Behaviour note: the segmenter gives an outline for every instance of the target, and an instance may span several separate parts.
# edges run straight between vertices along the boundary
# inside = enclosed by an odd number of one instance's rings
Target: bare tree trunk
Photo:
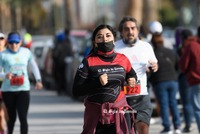
[[[16,7],[11,5],[11,20],[12,26],[12,30],[17,30],[17,26],[16,15]]]
[[[71,25],[72,27],[71,22],[72,15],[71,10],[71,0],[65,0],[66,2],[66,11],[65,9],[66,13],[66,17],[65,15],[66,19],[66,28],[71,29]]]
[[[7,33],[11,31],[11,17],[10,6],[5,3],[6,2],[1,2],[0,7],[0,17],[1,15],[0,20],[0,29],[5,33]]]
[[[144,8],[143,12],[144,10],[143,22],[143,26],[141,30],[143,30],[144,34],[148,34],[149,30],[148,31],[149,27],[149,23],[153,21],[158,21],[158,7],[160,3],[158,2],[161,0],[144,0]]]
[[[127,15],[134,17],[139,23],[140,25],[142,23],[143,13],[143,0],[129,0],[128,6],[128,10]]]
[[[19,7],[17,7],[15,11],[16,13],[16,17],[17,15],[16,20],[16,28],[17,30],[21,30],[22,26],[22,17],[21,8]]]

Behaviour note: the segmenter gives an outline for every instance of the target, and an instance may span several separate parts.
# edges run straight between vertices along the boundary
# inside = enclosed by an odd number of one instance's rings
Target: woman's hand
[[[7,73],[5,77],[7,78],[5,79],[12,79],[12,76],[14,76],[14,74],[10,72],[11,73]]]
[[[106,73],[105,73],[99,77],[100,82],[103,86],[107,84],[108,82],[108,77]]]
[[[128,84],[130,87],[134,87],[136,82],[135,78],[130,78],[128,79],[127,80]]]
[[[38,81],[35,86],[36,87],[34,88],[39,90],[43,88],[43,84],[39,81]]]

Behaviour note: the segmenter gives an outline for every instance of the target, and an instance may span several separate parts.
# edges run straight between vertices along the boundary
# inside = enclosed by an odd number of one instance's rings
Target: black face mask
[[[106,52],[104,53],[112,51],[114,48],[114,46],[113,41],[111,41],[109,42],[97,43],[97,49],[102,52]]]

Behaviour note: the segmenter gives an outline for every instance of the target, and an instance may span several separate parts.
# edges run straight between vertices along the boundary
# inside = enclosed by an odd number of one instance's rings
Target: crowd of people
[[[85,109],[84,114],[84,122],[82,134],[148,134],[153,109],[151,103],[148,88],[149,82],[152,88],[158,102],[159,111],[162,121],[163,129],[160,134],[174,134],[188,133],[192,132],[191,122],[195,119],[200,134],[200,71],[198,68],[200,64],[200,25],[197,30],[197,36],[193,35],[190,29],[176,29],[175,39],[176,43],[174,46],[164,40],[162,33],[163,29],[161,23],[157,21],[149,23],[149,30],[152,36],[150,42],[143,41],[140,35],[140,26],[136,19],[127,15],[120,22],[118,28],[121,39],[116,41],[115,39],[117,34],[111,26],[106,24],[102,24],[96,27],[92,34],[92,48],[88,55],[83,60],[78,68],[74,79],[73,88],[73,94],[75,97],[82,96],[87,96],[84,100]],[[3,32],[0,32],[0,82],[1,86],[0,99],[0,134],[4,134],[6,130],[8,134],[13,134],[14,125],[18,114],[20,125],[20,134],[28,134],[28,128],[27,117],[30,98],[30,84],[27,72],[27,66],[29,63],[36,80],[35,88],[40,90],[43,86],[39,69],[30,50],[32,42],[31,35],[27,33],[24,40],[25,46],[21,47],[23,43],[19,33],[14,30],[7,35],[7,41]],[[56,46],[53,51],[52,57],[54,61],[54,75],[57,85],[58,95],[64,92],[65,79],[63,76],[65,70],[64,57],[73,55],[69,36],[69,32],[67,29],[65,33],[61,33],[56,36]],[[181,129],[180,113],[177,104],[176,95],[178,91],[180,93],[181,101],[183,108],[183,115],[185,127]],[[173,131],[169,118],[172,115]],[[6,122],[7,130],[4,129],[4,119]],[[147,72],[149,75],[147,79]]]
[[[110,25],[100,25],[94,30],[92,38],[93,47],[89,54],[84,58],[78,69],[74,80],[73,93],[74,96],[87,96],[84,101],[85,108],[84,119],[84,124],[82,134],[96,134],[127,133],[149,134],[149,127],[152,114],[152,106],[150,100],[148,89],[147,88],[149,82],[157,98],[160,115],[162,120],[163,130],[161,130],[160,134],[174,134],[188,133],[192,132],[191,122],[194,117],[198,127],[199,134],[200,132],[200,78],[200,73],[198,67],[200,63],[199,57],[200,47],[200,26],[197,31],[197,37],[195,37],[189,29],[176,29],[176,34],[175,36],[176,42],[175,46],[164,40],[162,33],[163,29],[161,23],[157,21],[151,22],[149,27],[152,37],[150,42],[143,41],[140,37],[140,27],[136,19],[127,15],[121,21],[118,28],[121,39],[115,42],[115,33]],[[180,92],[181,101],[183,106],[183,116],[185,123],[185,127],[181,128],[180,112],[178,108],[176,96],[177,92]],[[169,119],[172,115],[173,133]],[[147,73],[149,73],[149,76],[147,80]],[[126,98],[126,102],[124,102],[124,98]],[[121,102],[121,106],[117,104]]]

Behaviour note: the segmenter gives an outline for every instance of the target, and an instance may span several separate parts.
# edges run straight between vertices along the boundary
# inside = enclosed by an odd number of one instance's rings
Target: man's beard
[[[131,39],[123,39],[123,41],[126,45],[131,46],[132,46],[136,43],[137,39],[137,38],[133,40]]]

